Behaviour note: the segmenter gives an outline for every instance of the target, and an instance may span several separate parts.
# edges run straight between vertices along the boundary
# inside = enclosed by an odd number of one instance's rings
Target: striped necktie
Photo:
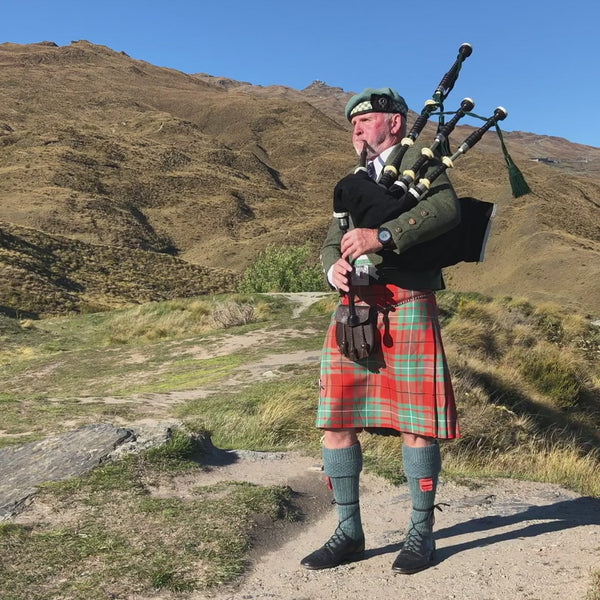
[[[369,176],[371,179],[376,180],[377,178],[376,174],[376,170],[372,161],[367,162],[367,172]]]

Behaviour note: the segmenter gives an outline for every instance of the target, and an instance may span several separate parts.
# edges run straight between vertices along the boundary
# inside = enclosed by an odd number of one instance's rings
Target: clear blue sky
[[[519,130],[562,137],[584,144],[600,147],[600,123],[597,106],[600,95],[599,0],[566,3],[555,0],[519,0],[460,2],[393,0],[386,2],[307,0],[300,2],[284,0],[169,0],[56,0],[52,1],[4,0],[1,5],[0,42],[30,43],[47,40],[62,45],[81,39],[122,51],[134,58],[189,73],[201,72],[262,85],[281,84],[301,90],[317,79],[355,93],[366,87],[395,87],[406,99],[410,107],[418,113],[456,57],[460,45],[465,41],[473,45],[473,54],[465,61],[457,84],[445,104],[447,110],[455,110],[465,95],[476,101],[475,113],[488,117],[499,104],[510,112],[502,127],[506,131]]]

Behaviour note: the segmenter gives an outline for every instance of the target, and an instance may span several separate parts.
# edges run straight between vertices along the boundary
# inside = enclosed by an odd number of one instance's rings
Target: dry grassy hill
[[[40,314],[103,307],[167,297],[233,290],[236,278],[260,249],[271,243],[290,245],[321,241],[331,214],[331,191],[335,183],[355,162],[342,109],[350,93],[316,82],[301,92],[280,86],[262,87],[201,74],[193,75],[151,65],[105,47],[79,41],[60,48],[51,42],[28,45],[0,43],[0,312]],[[512,156],[523,172],[534,193],[513,200],[497,138],[491,131],[458,165],[452,177],[459,192],[497,202],[500,209],[483,265],[463,265],[447,270],[451,288],[558,301],[594,315],[600,315],[600,287],[596,284],[600,268],[600,149],[570,143],[564,139],[519,132],[504,135]],[[469,133],[464,126],[454,137],[458,141]]]

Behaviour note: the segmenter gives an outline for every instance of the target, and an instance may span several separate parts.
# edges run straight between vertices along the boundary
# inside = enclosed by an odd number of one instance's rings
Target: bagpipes
[[[334,191],[334,214],[344,232],[348,229],[350,216],[354,227],[377,228],[414,207],[427,196],[434,181],[479,141],[490,128],[496,126],[507,165],[514,198],[531,191],[506,150],[498,124],[509,113],[499,106],[479,129],[470,134],[454,153],[449,156],[449,136],[460,119],[466,115],[482,118],[471,113],[475,103],[469,98],[465,98],[449,123],[443,123],[443,102],[455,83],[463,61],[472,53],[470,44],[463,44],[453,65],[440,82],[431,99],[426,101],[423,109],[409,132],[393,150],[377,184],[366,173],[366,144],[361,155],[360,163],[355,171],[338,182]],[[463,196],[459,200],[462,218],[457,226],[436,238],[418,244],[400,253],[394,263],[409,269],[426,269],[447,267],[463,262],[480,262],[483,258],[488,234],[495,211],[495,203]],[[419,159],[399,177],[400,165],[408,149],[413,146],[432,114],[439,109],[440,120],[435,139],[429,147],[422,149]]]

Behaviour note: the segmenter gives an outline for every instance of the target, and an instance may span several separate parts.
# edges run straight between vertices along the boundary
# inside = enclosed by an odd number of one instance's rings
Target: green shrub
[[[321,268],[315,261],[310,259],[312,250],[309,244],[304,244],[303,246],[285,247],[270,245],[264,251],[260,252],[255,260],[246,271],[239,286],[239,292],[246,293],[293,292],[320,291],[327,291]]]

